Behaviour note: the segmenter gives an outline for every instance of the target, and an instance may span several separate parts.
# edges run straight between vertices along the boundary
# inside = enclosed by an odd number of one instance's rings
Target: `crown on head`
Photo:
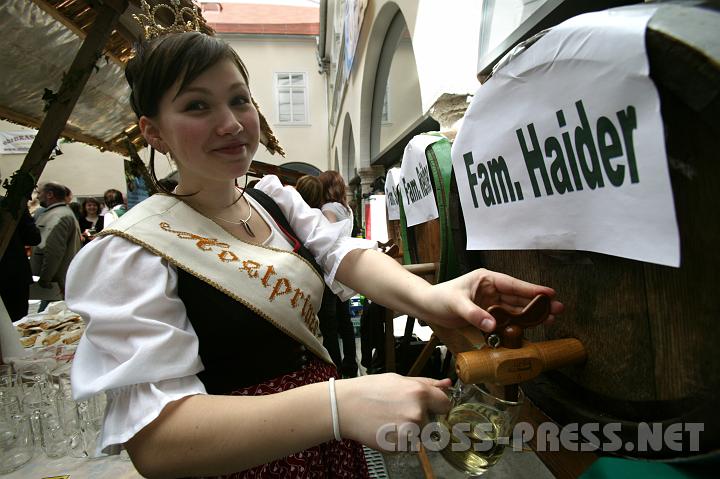
[[[200,32],[200,25],[203,20],[199,7],[193,3],[193,8],[186,6],[181,6],[180,0],[170,0],[172,6],[164,3],[157,4],[151,8],[146,0],[141,0],[141,6],[143,13],[139,15],[133,15],[134,19],[138,21],[143,28],[145,39],[148,40],[170,33],[180,33],[194,31]],[[161,9],[166,9],[173,15],[175,20],[173,24],[166,27],[156,20],[156,13]]]

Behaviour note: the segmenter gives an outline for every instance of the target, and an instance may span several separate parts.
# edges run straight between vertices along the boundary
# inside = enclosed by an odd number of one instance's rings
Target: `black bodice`
[[[307,352],[301,344],[278,329],[272,324],[229,296],[183,270],[178,269],[178,295],[185,305],[189,319],[199,339],[199,354],[205,368],[198,376],[209,394],[227,394],[240,388],[256,384],[299,369],[312,353]]]
[[[198,376],[209,394],[226,394],[244,387],[254,385],[299,369],[313,354],[297,341],[290,337],[241,303],[182,269],[178,268],[178,295],[185,305],[189,319],[199,339],[199,354],[205,368]],[[310,262],[322,277],[320,269],[311,254],[298,240],[296,235],[279,208],[270,197],[258,190],[249,189],[245,191],[263,206],[296,249],[297,253]]]

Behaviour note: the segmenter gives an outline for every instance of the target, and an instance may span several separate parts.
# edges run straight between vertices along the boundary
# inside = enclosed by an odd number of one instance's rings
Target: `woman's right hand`
[[[421,377],[406,377],[391,373],[386,373],[336,381],[336,389],[341,437],[351,439],[376,449],[383,449],[378,443],[378,432],[385,426],[392,424],[397,428],[406,423],[415,423],[421,428],[436,414],[446,414],[450,407],[450,401],[445,391],[451,386],[451,381],[447,379],[439,380]],[[387,437],[397,437],[391,434]]]

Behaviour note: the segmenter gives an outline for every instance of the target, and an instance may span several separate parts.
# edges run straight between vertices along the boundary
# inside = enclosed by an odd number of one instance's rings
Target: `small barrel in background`
[[[401,201],[401,218],[400,222],[405,264],[439,263],[439,268],[435,273],[425,278],[433,282],[440,282],[457,276],[458,269],[457,256],[454,250],[454,243],[450,226],[450,192],[452,168],[451,149],[451,143],[445,137],[426,147],[426,157],[430,173],[430,179],[438,210],[439,218],[413,226],[408,227],[405,216],[403,206]]]

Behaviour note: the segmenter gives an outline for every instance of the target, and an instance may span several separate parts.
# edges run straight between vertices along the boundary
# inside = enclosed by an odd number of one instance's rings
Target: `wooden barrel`
[[[400,202],[401,214],[400,225],[404,256],[404,264],[439,263],[438,271],[426,278],[433,282],[443,281],[456,276],[458,269],[457,257],[454,250],[454,243],[450,226],[450,190],[452,169],[451,150],[451,143],[445,137],[426,147],[426,158],[430,173],[430,179],[437,205],[439,218],[413,226],[408,227],[402,202]]]
[[[658,451],[620,451],[623,455],[660,459],[692,456],[720,449],[720,415],[715,411],[720,397],[720,303],[716,300],[720,262],[720,216],[717,211],[716,182],[720,180],[720,71],[720,51],[720,13],[690,7],[684,18],[657,15],[651,20],[646,37],[652,77],[660,93],[671,181],[681,242],[681,268],[672,268],[590,252],[574,251],[498,251],[468,252],[464,248],[465,235],[461,215],[453,221],[462,270],[484,267],[555,288],[567,311],[553,326],[537,328],[526,336],[533,341],[570,337],[581,339],[589,357],[585,365],[547,373],[523,386],[527,396],[552,419],[561,424],[576,423],[622,423],[621,440],[637,443],[640,423],[703,423],[698,452],[674,450],[665,445]],[[455,184],[451,193],[451,209],[461,213]],[[713,30],[707,31],[708,15],[712,18]],[[696,29],[687,22],[699,22]]]

